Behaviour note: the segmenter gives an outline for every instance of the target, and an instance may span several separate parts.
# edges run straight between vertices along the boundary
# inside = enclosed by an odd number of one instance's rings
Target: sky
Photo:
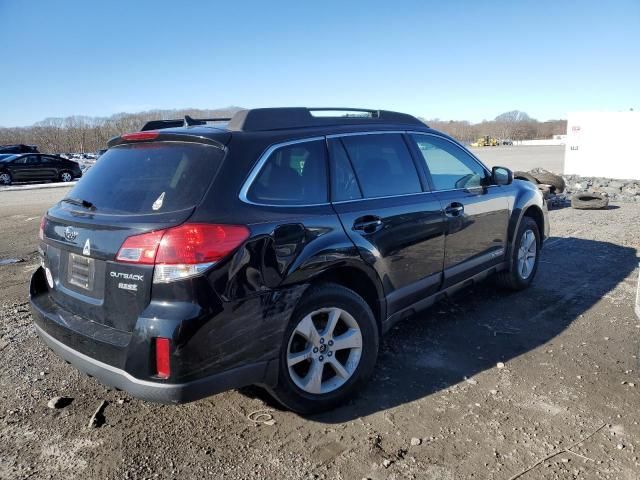
[[[26,126],[45,118],[76,115],[101,116],[152,109],[289,106],[381,108],[400,111],[431,119],[480,121],[517,108],[540,120],[566,118],[567,111],[640,109],[640,0],[580,1],[400,1],[234,1],[74,1],[0,0],[0,60],[3,66],[0,78],[0,126]]]

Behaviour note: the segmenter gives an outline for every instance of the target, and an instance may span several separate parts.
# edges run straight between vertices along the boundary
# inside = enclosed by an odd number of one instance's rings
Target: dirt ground
[[[40,214],[66,191],[56,190],[0,193],[0,260],[23,259],[20,263],[0,265],[0,478],[103,479],[149,478],[364,479],[640,479],[640,384],[638,360],[640,325],[633,312],[640,238],[640,206],[619,204],[606,211],[552,210],[552,237],[544,248],[538,276],[530,289],[519,293],[498,292],[490,280],[399,324],[384,340],[375,377],[354,402],[328,414],[305,419],[280,409],[256,388],[229,392],[183,406],[163,406],[146,403],[107,389],[60,360],[39,341],[32,326],[27,301],[28,279],[37,264],[36,240]],[[88,421],[102,400],[107,402],[102,427],[88,428]],[[57,395],[74,399],[65,408],[50,409],[46,403]],[[258,410],[268,410],[274,422],[253,422],[247,415]]]

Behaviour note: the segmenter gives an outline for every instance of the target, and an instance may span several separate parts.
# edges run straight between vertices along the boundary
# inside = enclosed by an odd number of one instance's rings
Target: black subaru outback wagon
[[[459,143],[409,115],[386,111],[348,110],[346,115],[325,109],[285,108],[240,111],[224,125],[192,119],[150,122],[139,132],[111,139],[108,150],[62,201],[47,211],[40,228],[42,266],[34,273],[29,290],[37,333],[61,357],[102,382],[148,400],[167,403],[188,402],[228,389],[254,384],[265,386],[283,405],[302,414],[333,408],[359,389],[374,371],[381,336],[397,321],[467,285],[495,273],[500,284],[513,289],[526,288],[534,278],[543,241],[548,233],[547,210],[540,192],[529,182],[514,181],[509,169],[495,167],[491,171]]]

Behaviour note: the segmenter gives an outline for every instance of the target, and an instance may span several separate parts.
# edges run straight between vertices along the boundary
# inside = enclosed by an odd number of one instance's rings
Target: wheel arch
[[[536,205],[531,205],[525,209],[521,217],[528,217],[533,219],[537,224],[540,235],[543,236],[545,231],[545,220],[544,215],[541,208]]]
[[[515,238],[523,218],[532,218],[537,224],[541,238],[545,237],[547,219],[543,211],[543,200],[536,188],[527,186],[527,188],[520,189],[516,197],[508,228],[507,258],[511,258],[511,254],[514,247]]]
[[[374,272],[369,272],[360,266],[356,266],[351,264],[334,266],[322,272],[310,279],[311,286],[323,283],[333,283],[352,290],[364,299],[371,309],[374,315],[380,334],[382,334],[382,324],[386,314],[386,302],[381,283]]]

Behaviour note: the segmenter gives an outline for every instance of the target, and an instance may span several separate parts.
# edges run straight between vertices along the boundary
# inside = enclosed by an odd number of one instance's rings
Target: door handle
[[[374,233],[380,230],[383,226],[383,221],[377,216],[368,215],[359,218],[355,220],[352,229],[356,231],[368,234]]]
[[[461,203],[457,202],[454,202],[445,208],[445,214],[450,217],[457,217],[463,214],[464,212],[464,207]]]

